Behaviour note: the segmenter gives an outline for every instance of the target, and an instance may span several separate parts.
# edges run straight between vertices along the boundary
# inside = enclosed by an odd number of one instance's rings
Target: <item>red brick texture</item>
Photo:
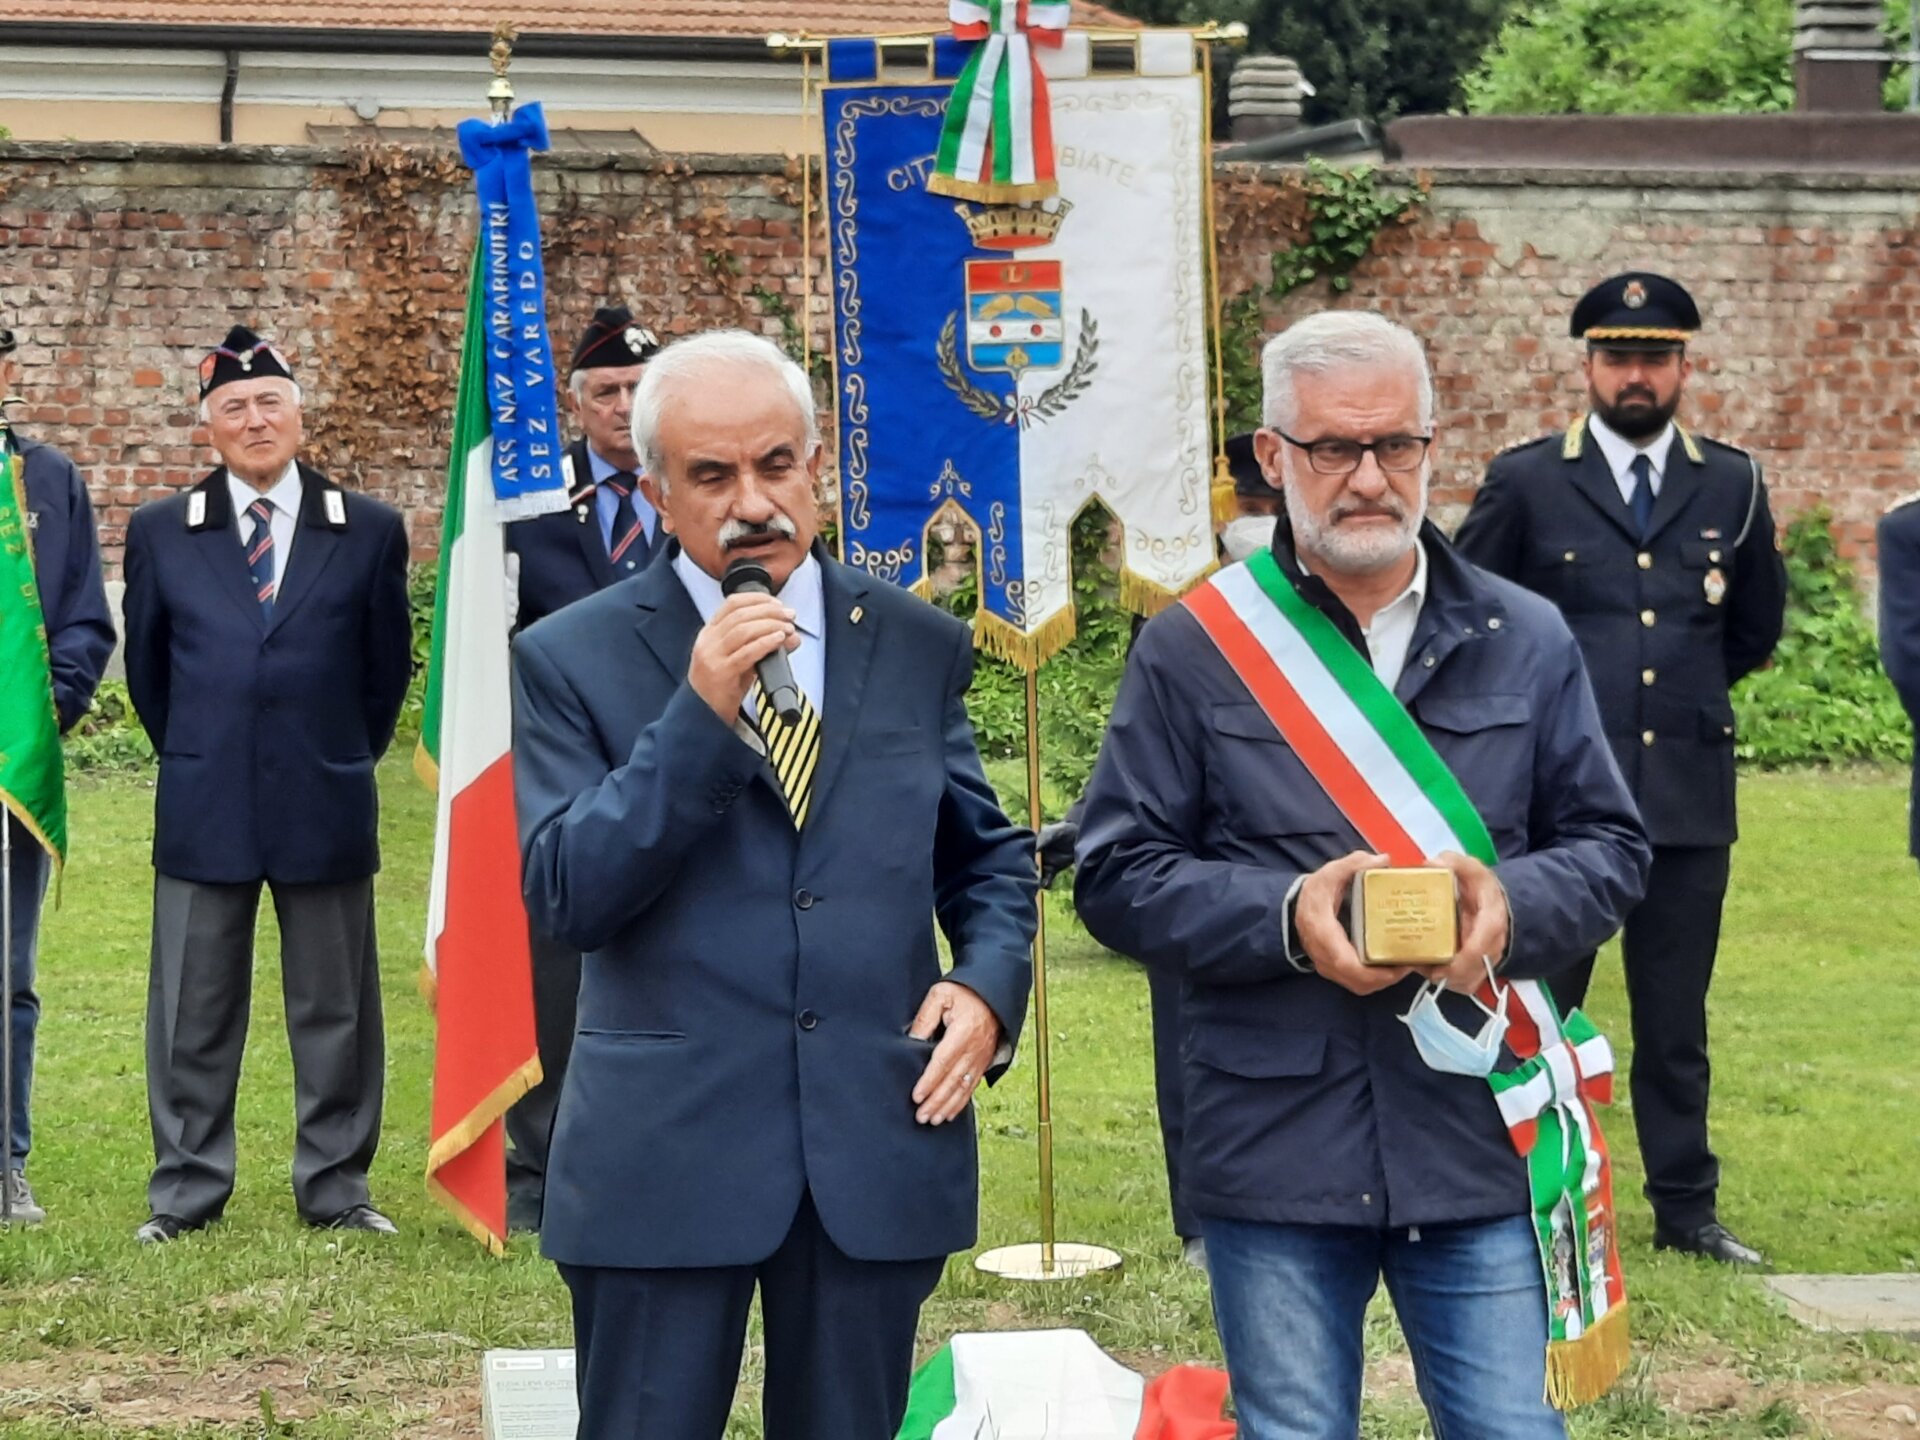
[[[434,551],[473,221],[467,177],[447,156],[176,148],[10,146],[0,150],[0,321],[20,334],[24,402],[10,411],[21,429],[72,453],[92,482],[109,567],[116,567],[130,508],[194,481],[214,459],[195,417],[194,362],[236,320],[255,324],[289,351],[306,386],[311,458],[406,511],[418,557]],[[1267,309],[1269,328],[1328,303],[1376,307],[1412,326],[1431,346],[1439,388],[1438,515],[1453,519],[1494,452],[1561,424],[1582,405],[1578,348],[1564,328],[1573,301],[1595,279],[1625,268],[1660,268],[1691,286],[1707,316],[1686,414],[1699,430],[1755,449],[1767,468],[1782,514],[1825,499],[1846,553],[1870,562],[1872,524],[1891,497],[1920,485],[1920,440],[1913,399],[1920,376],[1920,176],[1869,179],[1446,172],[1413,224],[1385,236],[1340,297],[1317,285]],[[562,157],[541,163],[552,320],[562,354],[593,306],[618,298],[663,334],[737,323],[789,340],[810,287],[815,351],[824,348],[826,283],[817,232],[806,285],[797,175],[755,159],[652,162]],[[1273,240],[1231,223],[1221,282],[1229,298],[1263,282]],[[1253,188],[1222,187],[1222,204],[1252,204]]]

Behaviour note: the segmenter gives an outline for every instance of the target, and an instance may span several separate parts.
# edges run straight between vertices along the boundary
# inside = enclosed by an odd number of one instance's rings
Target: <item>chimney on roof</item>
[[[1300,128],[1303,98],[1313,93],[1294,59],[1278,56],[1249,56],[1238,59],[1230,73],[1228,98],[1229,136],[1235,144],[1287,133]]]
[[[1849,113],[1883,111],[1883,88],[1892,58],[1882,27],[1883,11],[1881,0],[1796,0],[1794,27],[1796,110]]]

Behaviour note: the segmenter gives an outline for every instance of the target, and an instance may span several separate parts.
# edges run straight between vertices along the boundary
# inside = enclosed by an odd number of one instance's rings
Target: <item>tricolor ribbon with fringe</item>
[[[928,188],[938,194],[991,203],[1041,200],[1057,194],[1048,86],[1032,46],[1058,46],[1069,22],[1070,0],[951,0],[949,11],[956,39],[981,41],[955,83]]]
[[[1460,783],[1405,708],[1328,618],[1298,594],[1271,553],[1262,552],[1209,578],[1183,601],[1255,701],[1367,844],[1399,866],[1424,865],[1446,850],[1498,865],[1490,833]],[[1563,1021],[1547,990],[1534,980],[1511,981],[1507,1045],[1521,1064],[1489,1081],[1517,1152],[1525,1158],[1548,1299],[1547,1399],[1560,1410],[1599,1398],[1624,1369],[1629,1355],[1626,1304],[1612,1206],[1610,1161],[1592,1105],[1611,1100],[1612,1050],[1584,1014],[1572,1010]],[[1480,996],[1491,1008],[1498,1003],[1488,984]]]

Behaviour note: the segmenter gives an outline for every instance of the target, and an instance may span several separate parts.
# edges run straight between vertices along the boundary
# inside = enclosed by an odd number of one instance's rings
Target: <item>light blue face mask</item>
[[[1425,983],[1407,1012],[1399,1018],[1408,1026],[1420,1057],[1428,1067],[1438,1072],[1482,1079],[1489,1075],[1495,1067],[1509,1023],[1507,1008],[1510,991],[1494,982],[1491,963],[1486,961],[1489,983],[1497,998],[1498,1009],[1489,1009],[1476,995],[1468,997],[1488,1017],[1476,1035],[1468,1035],[1448,1020],[1437,1001],[1447,987],[1437,982]]]

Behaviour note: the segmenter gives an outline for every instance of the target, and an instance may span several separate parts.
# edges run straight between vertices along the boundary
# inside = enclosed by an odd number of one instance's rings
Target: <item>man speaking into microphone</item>
[[[648,495],[673,539],[664,562],[537,623],[514,642],[515,776],[527,906],[535,926],[578,946],[584,957],[575,1048],[552,1142],[541,1245],[572,1290],[582,1440],[720,1440],[729,1419],[752,1296],[760,1289],[765,1335],[764,1430],[771,1440],[891,1440],[904,1414],[917,1318],[950,1253],[975,1243],[978,1175],[970,1096],[1008,1063],[1026,1007],[1036,888],[1032,835],[1008,821],[985,777],[963,702],[973,662],[968,629],[905,591],[838,564],[815,541],[819,436],[806,376],[765,338],[720,330],[673,343],[650,362],[634,400],[632,425]],[[932,928],[937,918],[954,958],[943,976]]]

